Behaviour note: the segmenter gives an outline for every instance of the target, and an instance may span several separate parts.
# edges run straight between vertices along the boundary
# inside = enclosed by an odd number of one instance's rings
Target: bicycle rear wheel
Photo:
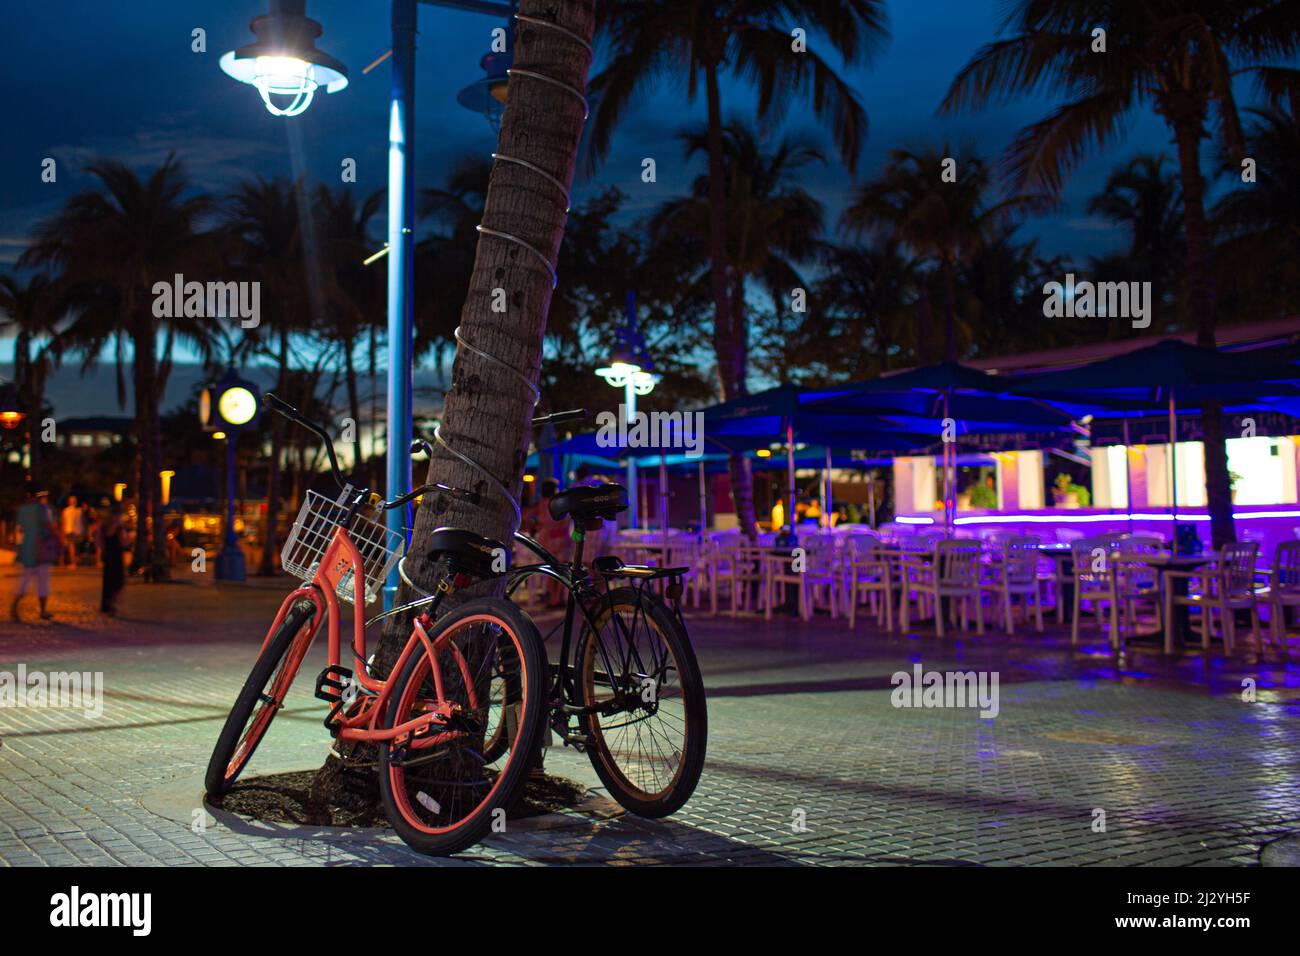
[[[315,634],[315,606],[310,600],[300,600],[292,606],[256,661],[227,718],[210,759],[205,778],[206,792],[220,797],[230,790],[249,761],[281,706]]]
[[[586,621],[580,638],[575,679],[582,707],[596,709],[580,718],[594,770],[618,802],[630,811],[644,817],[665,817],[680,808],[694,791],[702,771],[707,743],[707,714],[703,683],[692,647],[668,608],[655,597],[626,586],[607,593],[593,614],[595,629]]]
[[[543,723],[546,673],[540,636],[529,617],[510,602],[490,598],[471,601],[436,621],[428,633],[434,657],[420,643],[395,680],[384,718],[385,729],[392,729],[436,711],[441,718],[424,729],[380,746],[379,781],[381,798],[390,822],[405,842],[420,853],[446,856],[474,845],[503,817],[525,782]],[[507,721],[498,711],[504,698],[498,689],[508,685],[518,689],[505,700],[513,712]]]

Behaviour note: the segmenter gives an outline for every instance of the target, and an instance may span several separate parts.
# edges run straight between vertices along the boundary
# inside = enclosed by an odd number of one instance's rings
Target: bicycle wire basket
[[[314,576],[333,538],[337,528],[341,527],[348,511],[348,506],[313,491],[308,491],[281,553],[282,568],[308,582]],[[369,603],[376,599],[388,576],[404,552],[404,537],[371,519],[357,514],[346,532],[361,556],[364,575],[364,602]],[[336,591],[342,601],[355,604],[354,572],[347,570],[339,580]],[[339,497],[346,501],[349,491]]]

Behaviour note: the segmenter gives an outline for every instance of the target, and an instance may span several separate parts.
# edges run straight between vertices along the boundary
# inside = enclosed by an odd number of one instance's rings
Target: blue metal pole
[[[389,355],[387,410],[387,494],[389,498],[408,492],[412,486],[409,447],[412,439],[413,311],[414,132],[416,0],[392,0],[392,91],[389,123],[388,242],[388,311],[387,316]],[[405,537],[408,507],[387,512],[387,527]],[[391,607],[400,580],[395,571],[385,584],[385,607]]]

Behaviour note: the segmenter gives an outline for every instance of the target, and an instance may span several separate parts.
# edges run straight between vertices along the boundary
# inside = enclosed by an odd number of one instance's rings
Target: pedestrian
[[[52,618],[47,606],[50,589],[51,568],[63,552],[63,542],[48,503],[48,492],[29,483],[24,503],[17,509],[17,522],[22,538],[18,553],[21,572],[18,589],[11,608],[13,620],[21,620],[19,612],[20,603],[30,584],[34,582],[40,609],[40,617],[46,621]]]
[[[100,564],[100,552],[98,544],[99,539],[100,521],[99,512],[93,507],[89,501],[84,501],[82,507],[83,525],[85,537],[83,552],[86,556],[88,562],[93,562],[92,566],[98,568]]]
[[[77,550],[84,537],[84,518],[75,495],[69,495],[67,503],[61,512],[61,528],[63,541],[65,564],[75,567],[77,563]]]
[[[116,614],[117,599],[124,586],[125,578],[124,560],[125,546],[125,532],[120,503],[113,502],[99,526],[97,545],[102,561],[102,583],[101,612],[111,615]]]

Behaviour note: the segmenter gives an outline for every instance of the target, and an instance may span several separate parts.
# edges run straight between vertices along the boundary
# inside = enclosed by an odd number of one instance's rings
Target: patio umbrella
[[[1070,430],[1073,416],[1036,399],[1006,395],[1007,380],[952,362],[942,362],[850,385],[808,401],[806,413],[827,415],[872,414],[888,418],[900,429],[946,436],[946,422],[952,422],[956,434],[989,434],[1014,432]],[[955,509],[955,442],[943,441],[943,466],[945,527],[950,529]]]
[[[1173,339],[1068,370],[1045,374],[1014,383],[1011,393],[1046,399],[1069,411],[1087,407],[1102,415],[1118,411],[1141,412],[1167,408],[1169,427],[1169,450],[1171,485],[1171,515],[1177,515],[1177,485],[1175,449],[1177,407],[1198,408],[1209,402],[1241,405],[1272,397],[1300,397],[1300,367],[1243,353],[1220,352]]]

